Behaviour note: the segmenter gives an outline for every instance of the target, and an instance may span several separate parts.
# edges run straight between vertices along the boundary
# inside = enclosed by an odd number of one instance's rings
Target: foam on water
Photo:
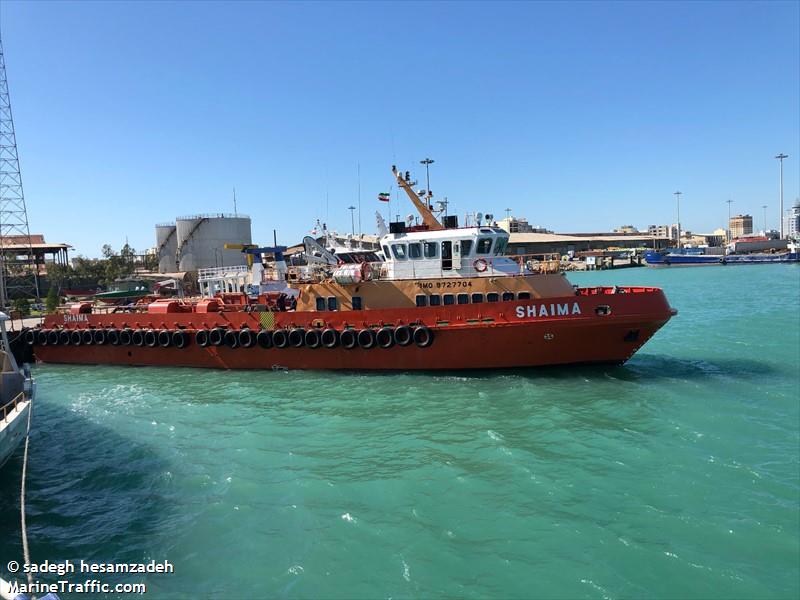
[[[798,403],[800,396],[800,269],[789,265],[722,268],[620,271],[577,275],[574,282],[661,285],[680,312],[627,366],[439,374],[375,374],[46,366],[36,367],[39,387],[29,468],[28,524],[33,560],[171,560],[176,566],[174,575],[146,577],[153,598],[180,598],[193,591],[203,597],[547,597],[584,598],[761,597],[792,598],[800,595]],[[0,556],[20,558],[18,502],[19,455],[0,472]]]

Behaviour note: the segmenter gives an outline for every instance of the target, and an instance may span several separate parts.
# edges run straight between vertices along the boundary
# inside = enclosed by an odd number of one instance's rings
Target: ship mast
[[[429,206],[421,201],[401,172],[393,164],[392,169],[393,176],[395,176],[399,186],[404,190],[422,217],[423,223],[427,226],[430,231],[443,230],[444,228],[434,215]]]

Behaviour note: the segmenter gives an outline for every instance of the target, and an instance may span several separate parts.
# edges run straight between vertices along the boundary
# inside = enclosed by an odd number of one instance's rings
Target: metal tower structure
[[[19,162],[6,73],[2,39],[0,39],[0,308],[7,308],[13,299],[21,297],[39,299],[38,279],[31,242]],[[27,245],[27,251],[20,253],[19,249],[12,251],[5,248],[13,243],[18,249],[20,245]]]

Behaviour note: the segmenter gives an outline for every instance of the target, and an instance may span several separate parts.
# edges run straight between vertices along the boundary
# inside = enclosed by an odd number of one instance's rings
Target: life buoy
[[[172,336],[170,331],[166,330],[160,330],[157,335],[158,345],[164,348],[170,347],[172,344]]]
[[[334,329],[329,328],[324,330],[323,330],[320,336],[322,345],[326,348],[330,349],[334,348],[338,345],[339,341],[339,333]]]
[[[429,347],[433,342],[434,335],[432,330],[427,327],[423,325],[415,328],[414,330],[413,337],[414,341],[418,347],[423,348]]]
[[[477,272],[485,272],[488,267],[488,262],[482,258],[478,258],[473,262],[473,266]]]
[[[93,333],[92,331],[87,329],[88,330],[83,330],[82,335],[82,341],[84,345],[92,345],[94,342],[94,338]]]
[[[103,329],[96,329],[93,333],[93,338],[94,344],[99,345],[104,345],[106,342],[106,331]]]
[[[209,333],[207,329],[201,329],[195,332],[195,341],[200,347],[204,347],[208,346],[209,340]]]
[[[272,337],[272,342],[275,347],[282,349],[287,347],[289,343],[288,336],[288,332],[284,329],[280,329],[273,332]]]
[[[181,330],[177,330],[172,333],[172,343],[176,348],[181,349],[185,347],[188,343],[189,339],[185,332]]]
[[[132,330],[129,328],[124,328],[120,333],[120,344],[123,345],[128,346],[132,344]]]
[[[224,337],[224,331],[221,327],[217,327],[210,330],[208,335],[208,339],[209,343],[213,346],[219,346],[223,343]]]
[[[69,345],[70,343],[70,332],[67,330],[61,330],[59,333],[59,341],[61,345]]]
[[[40,345],[47,345],[47,335],[48,331],[43,329],[42,329],[37,332],[37,343]]]
[[[260,330],[256,336],[256,340],[260,347],[267,349],[271,348],[273,345],[273,340],[271,332],[267,330]]]
[[[229,330],[224,333],[223,340],[224,344],[228,347],[233,349],[239,347],[239,341],[237,331]]]
[[[158,342],[157,335],[155,331],[151,329],[149,329],[144,332],[144,341],[145,345],[149,347],[153,347],[157,346]]]
[[[383,349],[388,349],[392,347],[395,343],[393,330],[389,327],[383,327],[377,331],[375,335],[376,341],[379,347]]]
[[[58,331],[54,330],[50,330],[48,333],[47,338],[48,345],[54,345],[54,346],[59,344],[59,335]]]
[[[116,346],[120,344],[120,334],[118,330],[114,328],[110,328],[107,332],[107,339],[110,344]]]
[[[409,326],[405,325],[401,325],[396,327],[394,331],[394,339],[396,344],[400,346],[407,346],[413,342],[413,334],[412,330]]]
[[[374,347],[376,343],[375,336],[375,332],[371,329],[364,329],[359,331],[357,337],[358,345],[363,349],[370,349]]]
[[[72,330],[70,333],[70,341],[72,345],[79,346],[82,344],[82,336],[80,331],[76,330]]]
[[[305,346],[309,348],[314,349],[318,348],[321,344],[321,337],[320,330],[316,328],[312,328],[305,332],[304,340]]]
[[[358,343],[356,331],[352,329],[344,329],[340,334],[340,342],[343,348],[347,349],[351,349],[355,348]]]
[[[294,328],[289,331],[288,336],[288,341],[291,346],[297,348],[302,347],[304,343],[305,339],[305,333],[304,329],[300,328]]]
[[[252,346],[255,342],[255,338],[254,334],[250,330],[250,329],[245,327],[240,330],[238,334],[238,339],[240,347],[248,348]]]
[[[30,345],[34,345],[36,341],[36,332],[32,329],[28,329],[25,331],[24,338],[26,344]]]

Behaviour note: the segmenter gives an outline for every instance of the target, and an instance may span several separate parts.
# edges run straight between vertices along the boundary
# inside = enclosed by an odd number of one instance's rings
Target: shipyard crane
[[[396,179],[399,185],[406,193],[420,214],[424,224],[428,229],[433,231],[445,229],[434,215],[427,202],[422,202],[411,186],[409,171],[406,171],[405,178],[401,172],[397,170],[397,166],[393,165],[392,172]],[[430,190],[426,193],[430,196]]]

